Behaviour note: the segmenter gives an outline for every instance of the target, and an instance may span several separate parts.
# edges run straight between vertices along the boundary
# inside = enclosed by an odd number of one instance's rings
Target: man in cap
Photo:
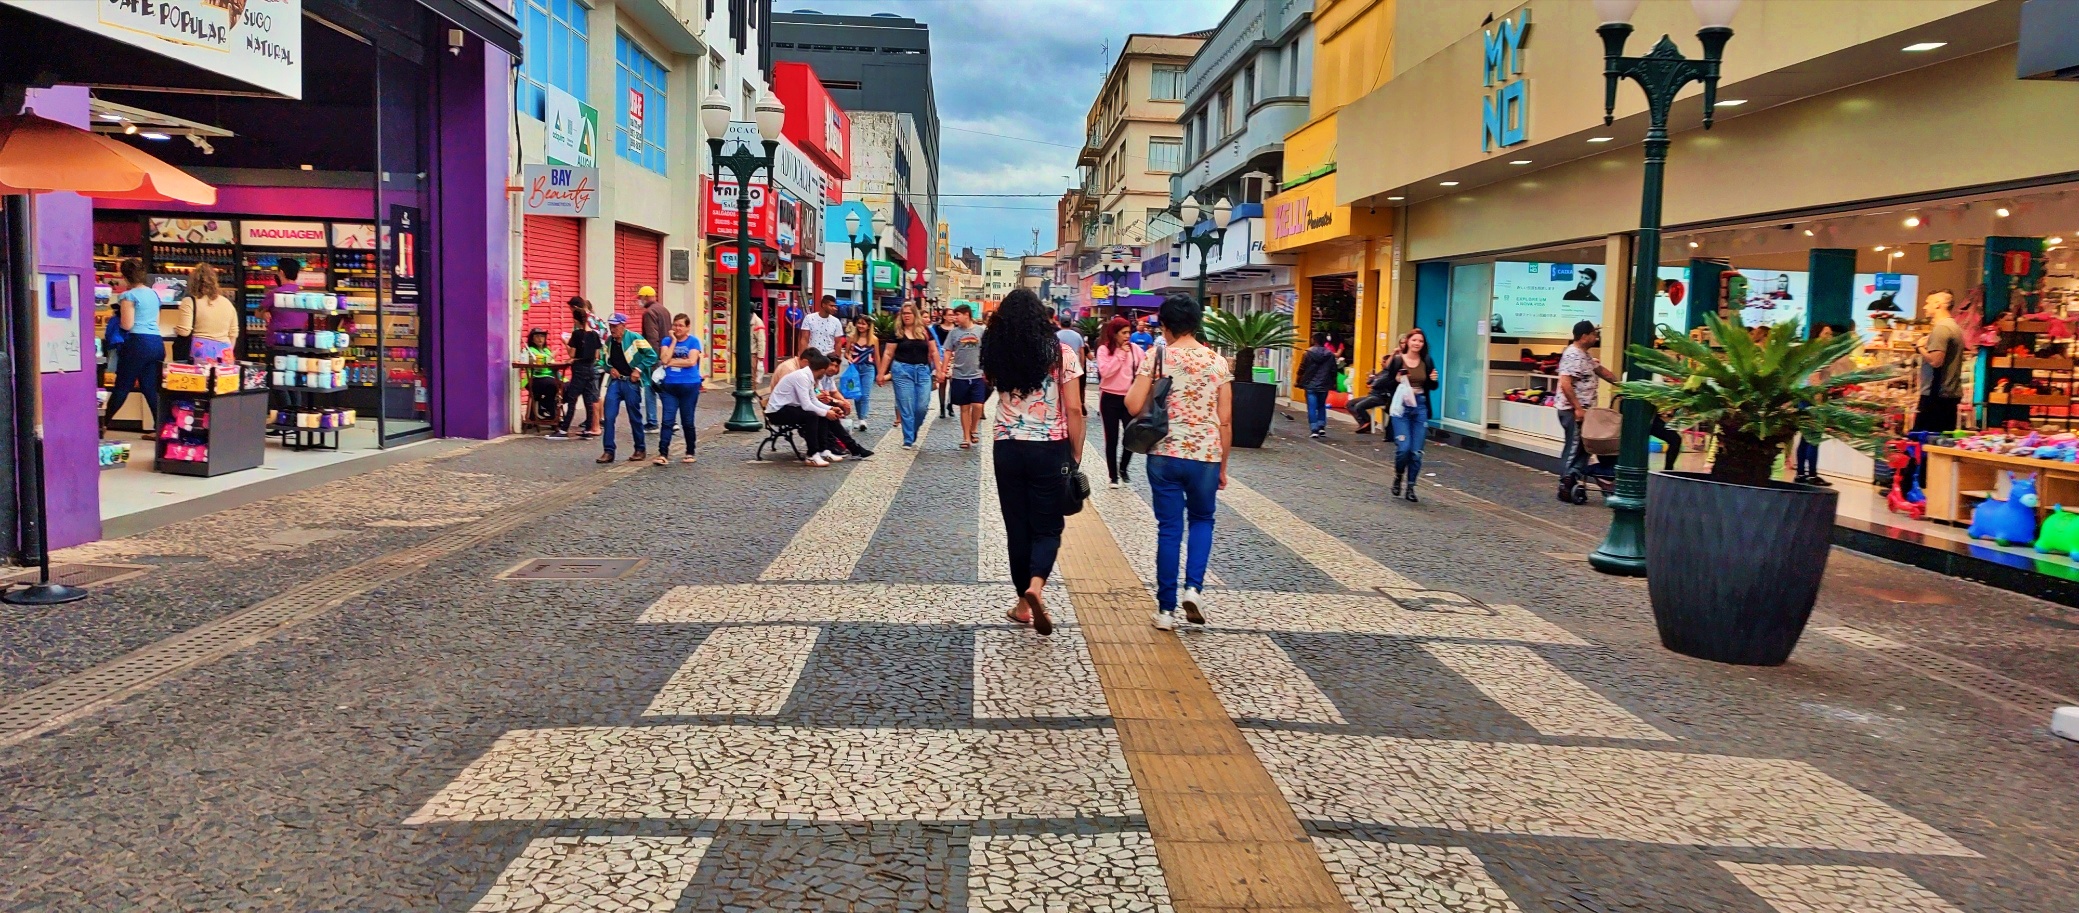
[[[673,316],[670,310],[659,301],[655,287],[645,285],[639,288],[636,296],[641,315],[641,335],[653,350],[661,351],[660,347],[665,337],[669,335]],[[646,383],[643,404],[644,427],[648,430],[657,430],[659,418],[659,403],[655,385]]]

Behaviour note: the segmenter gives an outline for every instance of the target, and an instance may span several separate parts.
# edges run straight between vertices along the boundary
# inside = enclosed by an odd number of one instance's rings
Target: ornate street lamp
[[[731,431],[759,431],[764,426],[756,405],[752,373],[750,242],[748,231],[751,180],[761,168],[770,173],[784,120],[785,106],[767,89],[756,103],[754,118],[764,153],[755,152],[742,142],[734,153],[723,154],[724,138],[732,122],[729,102],[717,89],[708,93],[701,106],[702,125],[707,134],[714,182],[719,185],[723,168],[729,170],[738,185],[736,256],[735,370],[734,409],[724,428]]]
[[[1618,85],[1627,78],[1637,83],[1646,94],[1650,120],[1644,144],[1644,180],[1640,226],[1634,250],[1635,267],[1626,342],[1644,344],[1654,337],[1653,309],[1659,256],[1664,167],[1669,146],[1668,115],[1679,91],[1692,81],[1703,83],[1703,126],[1712,127],[1722,53],[1733,32],[1729,26],[1740,0],[1691,0],[1702,26],[1697,34],[1705,52],[1702,60],[1686,58],[1665,34],[1644,58],[1622,56],[1631,29],[1630,20],[1641,0],[1594,0],[1606,54],[1605,124],[1612,123]],[[1602,544],[1588,558],[1593,567],[1605,573],[1629,576],[1646,575],[1644,520],[1648,481],[1647,440],[1655,410],[1643,400],[1626,399],[1621,406],[1622,428],[1611,526]],[[1628,360],[1627,379],[1648,380],[1648,372],[1634,360]]]
[[[1222,245],[1231,217],[1232,207],[1229,200],[1223,196],[1216,204],[1212,212],[1213,227],[1201,233],[1193,234],[1200,217],[1200,207],[1194,195],[1188,195],[1180,204],[1180,219],[1186,227],[1184,235],[1186,241],[1198,250],[1201,268],[1197,277],[1196,296],[1201,305],[1205,305],[1209,251]]]
[[[910,271],[909,276],[910,283],[914,292],[914,298],[916,306],[920,315],[925,314],[925,291],[927,284],[925,276],[921,269],[913,267]]]
[[[875,309],[872,280],[873,257],[877,250],[877,235],[870,212],[863,224],[856,210],[847,214],[845,221],[851,249],[861,261],[862,312],[871,314]]]

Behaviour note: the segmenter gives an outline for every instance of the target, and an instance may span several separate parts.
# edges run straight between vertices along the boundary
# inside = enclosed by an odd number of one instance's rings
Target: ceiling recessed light
[[[2047,243],[2052,245],[2063,244],[2064,238],[2060,236],[2052,236],[2046,239]]]
[[[1918,228],[1922,223],[1922,219],[1916,215],[1906,217],[1903,221],[1903,226],[1910,228]]]
[[[1745,99],[1725,99],[1714,102],[1716,107],[1730,107],[1744,105],[1748,101]]]
[[[100,119],[108,121],[119,121],[123,120],[123,116],[110,113],[105,113],[100,115],[99,114]]]
[[[1995,210],[1996,215],[2001,218],[2007,218],[2010,214],[2010,210],[2005,207],[2000,207]]]
[[[1905,52],[1926,52],[1946,46],[1947,42],[1933,41],[1929,42],[1920,42],[1909,45],[1901,49]]]
[[[303,164],[299,166],[300,170],[306,171],[310,171],[314,170],[314,166],[310,164]]]
[[[1692,249],[1700,248],[1700,243],[1696,241],[1688,242],[1688,247]]]
[[[1460,182],[1456,181],[1442,181],[1439,186],[1450,187],[1459,186]]]
[[[1532,160],[1522,159],[1517,160],[1511,160],[1509,164],[1518,166],[1523,165],[1531,164]]]
[[[1803,230],[1803,234],[1808,237],[1816,236],[1814,230],[1809,228]]]
[[[130,124],[125,126],[124,131],[126,135],[136,134],[139,130],[135,124]]]
[[[1386,199],[1390,201],[1400,201],[1405,200],[1405,196],[1388,196]]]
[[[1587,139],[1587,142],[1592,143],[1603,143],[1612,141],[1615,138],[1606,136],[1602,136],[1600,137],[1592,137]]]
[[[1884,252],[1889,248],[1885,245],[1878,245],[1874,247],[1874,251],[1879,252]]]
[[[168,140],[171,138],[168,134],[156,132],[146,132],[141,134],[142,138],[149,140],[160,141]]]

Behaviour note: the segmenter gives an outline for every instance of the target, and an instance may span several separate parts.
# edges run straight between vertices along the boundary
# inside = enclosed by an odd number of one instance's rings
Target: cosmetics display
[[[168,377],[195,377],[212,389],[228,381],[229,390],[208,389],[178,393],[170,382],[162,406],[154,468],[161,473],[208,477],[261,466],[264,456],[267,391],[263,389],[238,389],[239,374],[234,368],[209,375],[172,373],[174,368],[199,368],[216,373],[215,366],[170,365]],[[184,387],[197,382],[183,381]]]

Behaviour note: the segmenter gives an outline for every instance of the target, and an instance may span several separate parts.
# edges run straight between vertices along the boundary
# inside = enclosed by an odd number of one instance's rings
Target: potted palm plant
[[[1889,369],[1823,371],[1852,353],[1860,342],[1855,333],[1803,340],[1793,322],[1773,326],[1762,341],[1754,341],[1740,322],[1706,314],[1710,331],[1723,345],[1715,349],[1663,325],[1660,349],[1633,344],[1628,356],[1660,379],[1619,383],[1619,394],[1649,403],[1675,427],[1703,429],[1715,434],[1717,455],[1709,473],[1655,472],[1649,485],[1646,512],[1646,546],[1649,594],[1662,644],[1674,652],[1714,661],[1750,665],[1779,665],[1791,655],[1813,608],[1828,558],[1838,494],[1830,489],[1773,480],[1777,459],[1794,436],[1839,438],[1874,454],[1883,442],[1878,427],[1882,407],[1853,397],[1851,388],[1890,377]]]
[[[1106,322],[1105,318],[1093,315],[1089,315],[1079,319],[1076,324],[1077,331],[1081,334],[1088,344],[1093,346],[1098,343]]]
[[[1232,390],[1233,446],[1254,448],[1261,447],[1271,426],[1276,402],[1276,385],[1254,381],[1255,354],[1259,349],[1292,347],[1298,338],[1289,315],[1275,312],[1258,312],[1241,315],[1222,310],[1208,310],[1203,321],[1203,341],[1231,355],[1234,378]]]
[[[885,309],[875,311],[872,317],[877,342],[885,344],[894,341],[897,337],[899,324],[896,312]]]

